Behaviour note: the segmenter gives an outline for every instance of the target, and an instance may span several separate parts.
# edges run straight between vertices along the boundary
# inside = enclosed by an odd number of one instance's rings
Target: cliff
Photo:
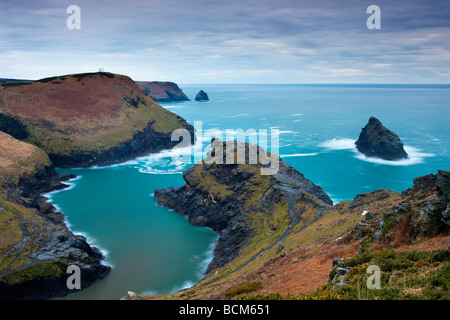
[[[450,171],[443,171],[414,179],[413,187],[400,193],[389,190],[377,190],[356,196],[354,200],[341,202],[333,205],[324,191],[280,159],[279,171],[273,175],[260,176],[259,165],[241,164],[215,164],[199,163],[184,172],[185,186],[154,191],[158,203],[187,215],[190,223],[212,227],[220,236],[214,258],[203,279],[192,287],[170,295],[128,295],[123,299],[228,299],[233,298],[256,299],[358,299],[358,285],[365,275],[359,271],[366,270],[369,262],[380,264],[385,291],[367,293],[366,297],[372,299],[414,298],[419,299],[436,295],[444,298],[448,295],[441,285],[422,291],[410,279],[415,278],[418,264],[425,275],[432,271],[440,278],[447,271],[450,240],[448,219]],[[400,290],[387,281],[395,270],[407,274],[404,287]],[[351,265],[362,266],[345,277],[346,281],[336,282],[337,274],[347,272]],[[434,267],[423,262],[429,257],[434,257]],[[420,253],[413,257],[403,253],[415,250]],[[421,285],[428,285],[432,281],[425,276]],[[354,261],[339,265],[340,261],[348,261]]]
[[[99,281],[108,274],[111,268],[100,263],[104,258],[99,250],[90,246],[83,236],[73,234],[65,225],[63,215],[57,212],[51,204],[46,203],[40,193],[65,187],[61,182],[71,177],[58,175],[48,157],[43,151],[32,145],[18,140],[0,131],[0,299],[46,299],[66,295],[74,291],[67,288],[66,282],[69,275],[66,271],[69,265],[78,265],[82,274],[81,288],[83,289]]]
[[[403,144],[398,135],[383,126],[379,120],[374,117],[371,117],[366,125],[362,130],[356,144],[358,150],[368,156],[373,157],[378,157],[387,160],[395,160],[407,158],[407,153],[405,152]]]
[[[194,140],[193,127],[180,117],[163,108],[156,103],[127,76],[102,72],[96,73],[77,74],[48,78],[30,82],[7,83],[0,86],[0,129],[18,139],[23,139],[37,146],[47,153],[54,165],[60,167],[84,167],[96,165],[107,165],[124,161],[145,154],[171,148],[179,142],[171,141],[171,134],[175,129],[184,128],[190,131]]]
[[[151,81],[152,82],[144,81],[136,81],[136,84],[148,95],[157,102],[183,101],[189,101],[189,99],[181,90],[176,83],[171,82]]]

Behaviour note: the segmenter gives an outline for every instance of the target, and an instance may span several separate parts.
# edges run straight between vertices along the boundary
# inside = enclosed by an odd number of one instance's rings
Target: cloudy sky
[[[450,83],[450,0],[419,1],[415,0],[152,0],[94,0],[0,0],[0,78],[37,79],[50,76],[84,72],[94,72],[102,68],[106,71],[128,75],[135,80],[149,80],[174,81],[180,84],[239,83]],[[66,12],[69,5],[77,5],[81,10],[81,29],[68,29],[66,22],[70,15]],[[365,13],[369,5],[377,5],[381,11],[381,29],[368,29],[366,23],[371,14]]]

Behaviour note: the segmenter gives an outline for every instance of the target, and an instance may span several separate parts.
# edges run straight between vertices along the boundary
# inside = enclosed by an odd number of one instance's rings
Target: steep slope
[[[91,247],[82,236],[73,234],[64,224],[64,217],[59,213],[38,194],[65,186],[60,181],[69,178],[57,174],[47,155],[43,151],[32,145],[18,140],[0,131],[0,299],[46,299],[65,295],[73,292],[66,287],[66,282],[69,275],[66,271],[68,266],[74,264],[80,267],[82,278],[81,284],[83,289],[99,281],[108,274],[110,267],[102,265],[103,256],[98,249]]]
[[[171,133],[177,128],[185,128],[193,133],[193,127],[183,119],[158,105],[127,76],[100,72],[96,73],[77,74],[43,79],[31,82],[1,84],[0,96],[0,130],[38,146],[47,153],[54,165],[61,167],[104,165],[115,163],[148,153],[170,148],[179,143],[171,141]]]

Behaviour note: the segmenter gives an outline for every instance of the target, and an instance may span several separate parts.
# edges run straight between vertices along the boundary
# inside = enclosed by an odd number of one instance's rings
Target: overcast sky
[[[94,72],[102,68],[106,71],[128,75],[135,80],[149,80],[174,81],[181,84],[236,83],[450,83],[450,0],[313,0],[131,0],[125,1],[107,0],[0,0],[0,78],[37,79],[50,76],[84,72]],[[366,12],[368,5],[378,5],[381,11],[381,29],[368,30],[365,21],[371,16]],[[66,12],[68,5],[78,5],[81,10],[81,29],[68,30],[66,20],[71,16]]]

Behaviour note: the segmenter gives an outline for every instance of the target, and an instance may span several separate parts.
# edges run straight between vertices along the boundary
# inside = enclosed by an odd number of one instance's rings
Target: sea
[[[378,189],[389,189],[400,192],[412,186],[414,178],[450,168],[450,85],[387,85],[382,84],[362,85],[357,84],[263,85],[190,85],[178,85],[192,101],[160,103],[163,107],[183,117],[197,129],[197,144],[191,148],[181,147],[141,157],[114,166],[77,169],[57,169],[59,173],[73,173],[78,177],[68,182],[70,188],[47,194],[48,199],[65,215],[67,224],[73,232],[84,235],[90,244],[101,249],[106,258],[104,262],[112,267],[110,274],[100,282],[84,290],[61,298],[67,300],[118,300],[130,291],[140,294],[168,294],[190,287],[200,280],[212,258],[218,236],[209,228],[192,226],[184,215],[157,205],[154,196],[155,189],[184,185],[182,172],[204,157],[212,137],[228,140],[230,134],[238,132],[236,139],[256,142],[268,150],[276,153],[314,183],[320,185],[335,203],[354,199],[356,195]],[[390,161],[367,157],[357,151],[354,143],[371,116],[378,118],[384,126],[398,134],[404,144],[409,159]],[[209,95],[210,101],[194,101],[195,94],[202,89]]]

